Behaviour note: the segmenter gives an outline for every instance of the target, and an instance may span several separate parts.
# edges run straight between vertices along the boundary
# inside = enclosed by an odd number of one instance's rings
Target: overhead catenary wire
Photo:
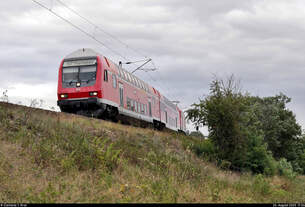
[[[131,63],[136,63],[145,61],[145,60],[133,61],[132,61],[120,53],[108,46],[103,42],[98,39],[93,35],[83,29],[70,21],[52,10],[53,6],[53,0],[51,8],[49,8],[36,0],[32,0],[32,1],[40,6],[50,12],[57,17],[61,19],[73,27],[89,37],[113,53],[117,55],[125,60],[130,62]],[[85,17],[81,15],[73,9],[68,6],[60,0],[55,0],[58,2],[67,9],[76,15],[84,20],[89,24],[95,28],[102,32],[126,47],[139,55],[146,58],[146,59],[146,61],[148,57],[137,50],[131,47],[122,41],[118,38],[102,29],[102,28],[95,24],[91,21]],[[166,90],[158,84],[156,80],[152,78],[151,74],[146,73],[144,73],[148,75],[151,80],[153,80],[155,86],[156,86],[164,91],[167,95],[169,97],[173,100],[179,100],[176,98],[173,99],[173,97],[171,93],[170,95],[170,91],[163,81],[161,81],[165,87],[167,89]],[[154,68],[156,68],[155,64],[152,59],[151,61],[150,61]],[[159,79],[161,80],[161,76]]]
[[[122,55],[118,52],[114,50],[109,47],[104,43],[96,38],[92,35],[84,30],[80,27],[74,24],[70,21],[58,14],[52,10],[50,9],[46,6],[35,0],[32,0],[32,1],[40,6],[45,9],[52,13],[54,15],[61,19],[75,28],[89,37],[106,48],[115,54],[124,59],[128,61],[130,60],[126,58],[126,57]]]
[[[164,91],[167,91],[167,95],[174,101],[180,100],[178,99],[180,98],[175,95],[169,92],[172,90],[168,89],[171,87],[167,87],[169,86],[165,84],[166,82],[163,78],[162,79],[160,74],[158,74],[159,79],[160,81],[164,87],[162,87],[162,88]],[[156,66],[153,60],[151,62],[154,68],[156,68]],[[148,77],[149,75],[152,79],[152,75],[148,74]],[[157,82],[157,80],[153,80],[156,82]],[[164,90],[164,88],[165,87],[165,89],[167,90]]]
[[[145,58],[144,60],[132,61],[127,62],[124,64],[132,64],[146,61],[152,58],[149,58],[143,53],[139,51],[139,50],[129,46],[129,45],[124,42],[110,33],[106,31],[92,21],[85,17],[75,10],[70,7],[62,1],[60,0],[55,0],[59,3],[65,8],[69,11],[71,12],[82,19],[89,24],[94,27],[94,34],[95,30],[98,30],[102,32],[112,39],[116,41],[128,49],[132,51],[136,54]],[[135,65],[138,67],[136,64]],[[93,34],[92,36],[94,36]]]
[[[153,81],[154,88],[161,89],[166,95],[166,96],[172,100],[179,100],[173,96],[169,91],[167,87],[167,89],[163,87],[165,86],[164,83],[162,87],[160,84],[158,84],[156,79],[152,77],[152,75],[148,73],[145,73],[145,75],[149,77],[149,79]]]
[[[97,25],[87,18],[81,15],[76,11],[64,3],[60,0],[55,0],[58,2],[73,13],[84,20],[91,25],[95,27],[94,28],[99,30],[110,37],[123,45],[127,48],[128,48],[133,51],[139,55],[144,57],[147,58],[147,56],[143,54],[144,53],[138,51],[138,50],[131,47],[127,44],[122,41],[118,38],[101,28]]]

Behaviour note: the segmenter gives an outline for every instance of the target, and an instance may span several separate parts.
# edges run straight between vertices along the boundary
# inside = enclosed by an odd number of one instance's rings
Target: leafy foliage
[[[279,174],[285,176],[290,179],[295,177],[296,175],[293,170],[291,163],[289,162],[284,158],[283,158],[279,160],[278,165]]]
[[[286,108],[286,104],[292,100],[285,95],[281,93],[273,97],[267,97],[263,98],[255,97],[251,97],[251,105],[258,104],[258,109],[256,113],[261,123],[261,128],[264,133],[264,142],[268,143],[268,147],[272,152],[274,157],[278,159],[285,156],[289,160],[295,159],[293,153],[294,151],[293,146],[295,142],[301,134],[301,129],[300,125],[296,121],[295,116],[292,111]]]
[[[274,174],[276,170],[276,163],[275,159],[285,158],[292,163],[293,167],[299,171],[304,173],[304,162],[302,162],[302,156],[304,156],[304,139],[300,137],[301,133],[301,126],[297,124],[294,113],[285,107],[292,100],[282,93],[276,96],[263,98],[250,96],[250,93],[242,93],[239,84],[232,75],[226,82],[215,77],[210,86],[210,94],[199,102],[192,105],[192,108],[187,111],[187,118],[193,122],[198,126],[208,126],[209,133],[209,137],[214,145],[220,164],[224,161],[229,162],[232,169],[241,171],[246,170],[250,170],[255,173],[264,173],[270,175]]]

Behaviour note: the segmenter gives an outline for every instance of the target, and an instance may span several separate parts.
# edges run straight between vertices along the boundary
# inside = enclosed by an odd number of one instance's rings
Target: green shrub
[[[305,174],[305,148],[303,152],[303,153],[300,154],[298,162],[300,169],[300,173]]]
[[[262,195],[266,195],[270,193],[271,193],[271,188],[268,182],[264,177],[262,174],[259,174],[255,176],[255,178],[253,186],[254,191],[257,192]]]
[[[98,164],[99,164],[105,167],[110,171],[112,171],[118,164],[120,159],[119,158],[120,152],[121,154],[121,150],[115,149],[114,148],[114,143],[112,143],[107,146],[106,143],[110,141],[109,139],[105,139],[97,138],[97,136],[94,140],[95,156],[96,156],[98,160]]]
[[[254,173],[259,173],[267,175],[274,175],[276,171],[276,164],[271,152],[267,150],[267,144],[263,142],[263,140],[261,136],[250,136],[248,149],[246,162],[245,163],[244,167],[248,169]]]
[[[289,162],[284,158],[283,158],[279,160],[278,165],[278,170],[279,174],[286,177],[290,179],[292,179],[296,177],[296,173],[293,170],[293,168],[290,162]]]
[[[226,160],[222,160],[219,166],[220,168],[225,170],[229,170],[231,166],[231,162]]]
[[[191,145],[191,149],[199,156],[209,161],[211,161],[215,160],[215,157],[216,155],[214,146],[211,140],[209,139],[205,139],[207,140],[201,140],[196,142],[195,144]]]

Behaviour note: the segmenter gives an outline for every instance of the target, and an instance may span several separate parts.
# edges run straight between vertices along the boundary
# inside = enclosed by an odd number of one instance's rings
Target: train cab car
[[[62,112],[74,113],[97,118],[109,117],[115,119],[120,116],[123,116],[131,119],[153,124],[155,128],[161,129],[165,127],[177,131],[183,131],[185,123],[184,117],[180,110],[157,90],[110,60],[91,49],[80,49],[70,54],[63,59],[59,67],[58,86],[57,94],[58,98],[57,104]]]
[[[58,80],[58,88],[57,92],[58,100],[57,104],[63,112],[90,114],[94,112],[96,117],[98,117],[102,110],[101,111],[102,106],[99,100],[102,96],[101,89],[101,72],[102,65],[101,60],[98,54],[92,50],[88,49],[82,49],[70,54],[63,59],[60,65]]]

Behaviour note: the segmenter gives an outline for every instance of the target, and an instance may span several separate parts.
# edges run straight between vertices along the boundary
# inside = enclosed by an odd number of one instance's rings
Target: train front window
[[[89,82],[93,80],[93,82],[96,78],[96,66],[82,66],[84,67],[80,67],[79,76],[79,80],[83,82],[86,81],[84,82]]]
[[[76,67],[70,67],[68,68],[63,68],[63,82],[66,83],[71,83],[69,82],[73,81],[71,82],[76,81],[78,80],[78,70],[80,70]]]
[[[63,63],[62,76],[63,87],[65,88],[69,88],[76,87],[76,83],[80,83],[81,85],[80,86],[82,87],[87,86],[91,86],[95,84],[97,68],[96,59],[90,59],[88,60],[78,60],[66,61]]]

